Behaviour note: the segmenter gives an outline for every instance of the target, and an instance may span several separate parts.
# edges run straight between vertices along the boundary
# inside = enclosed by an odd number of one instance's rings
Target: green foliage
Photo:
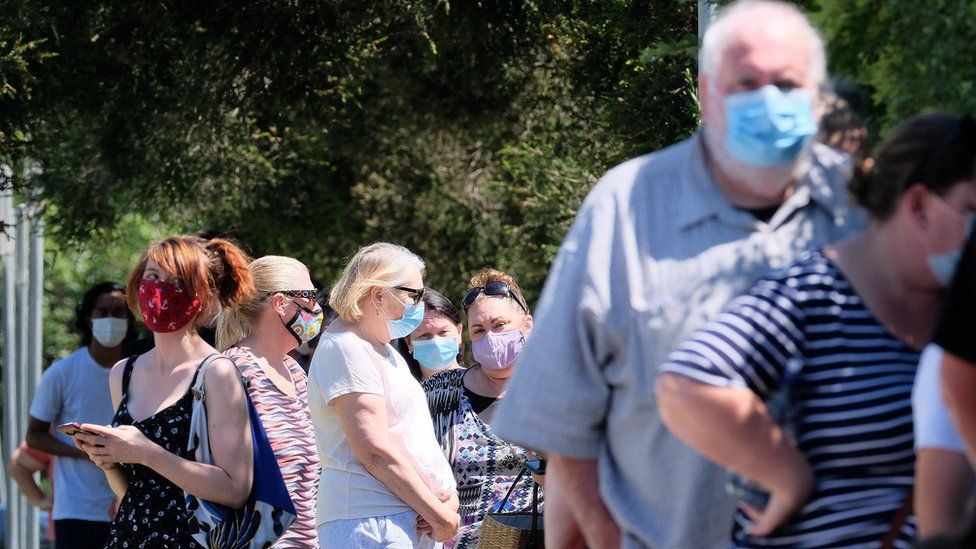
[[[51,361],[64,357],[79,347],[79,335],[75,328],[75,309],[85,291],[93,285],[103,281],[114,281],[125,285],[128,274],[144,250],[148,242],[164,238],[171,230],[157,219],[127,213],[122,219],[116,229],[110,232],[102,231],[93,239],[91,244],[81,247],[63,243],[51,238],[46,239],[44,294],[44,366],[50,365]],[[49,215],[56,216],[56,212],[51,211]]]
[[[28,42],[43,43],[54,56],[32,68],[32,95],[26,111],[28,155],[45,168],[31,187],[43,189],[53,239],[92,254],[105,253],[92,239],[136,213],[162,220],[175,231],[213,229],[235,233],[255,254],[281,253],[300,257],[324,282],[332,281],[350,253],[372,240],[406,243],[427,259],[430,284],[458,297],[470,275],[487,264],[516,272],[531,297],[536,296],[557,247],[584,196],[605,168],[630,156],[657,149],[689,134],[697,123],[693,84],[696,2],[655,0],[450,2],[445,0],[396,0],[380,4],[345,1],[299,2],[28,2],[8,0],[8,30]]]
[[[907,0],[818,0],[816,19],[822,27],[828,44],[833,74],[853,78],[870,92],[877,126],[886,129],[927,108],[939,108],[961,113],[976,114],[976,68],[971,61],[976,55],[976,3],[957,0],[934,0],[926,3]]]

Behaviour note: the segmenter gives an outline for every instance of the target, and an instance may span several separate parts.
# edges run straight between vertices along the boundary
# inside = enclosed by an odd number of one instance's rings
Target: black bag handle
[[[539,484],[532,478],[533,483],[532,494],[531,525],[531,529],[532,535],[530,539],[530,547],[535,547],[535,534],[539,531],[538,526],[539,513],[538,508],[538,492]],[[523,477],[527,470],[524,466],[517,475],[502,501],[499,507],[500,512],[508,502],[515,488],[518,486],[519,482]]]

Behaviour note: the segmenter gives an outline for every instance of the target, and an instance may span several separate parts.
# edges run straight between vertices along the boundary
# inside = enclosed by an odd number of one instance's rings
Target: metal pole
[[[40,208],[36,204],[32,209],[32,228],[30,238],[29,299],[28,309],[30,318],[28,326],[29,347],[25,353],[28,357],[26,377],[27,400],[25,400],[22,409],[24,418],[22,423],[26,431],[29,404],[32,400],[41,375],[41,367],[43,359],[43,317],[44,305],[43,301],[44,261],[44,222]],[[33,506],[28,506],[26,530],[27,536],[25,549],[40,549],[40,526],[38,512]]]
[[[16,222],[14,212],[12,195],[6,191],[0,198],[0,215],[7,226],[4,234],[0,236],[0,254],[3,264],[3,330],[4,334],[3,395],[4,430],[3,445],[4,459],[8,459],[20,442],[18,438],[17,411],[18,393],[16,383],[16,369],[18,361],[18,341],[16,327],[16,258],[14,254],[15,238],[14,226]],[[6,490],[5,547],[17,547],[20,534],[16,518],[19,504],[18,489],[12,478],[7,474]]]
[[[16,308],[17,318],[18,360],[14,376],[17,389],[17,426],[15,432],[17,444],[23,439],[26,430],[28,399],[28,375],[30,358],[29,353],[29,325],[30,321],[29,308],[29,271],[30,219],[27,204],[19,204],[17,208],[16,266],[17,286]],[[29,515],[34,511],[18,489],[16,494],[19,501],[16,518],[18,525],[20,541],[17,547],[27,547],[29,531]]]
[[[705,32],[717,14],[717,8],[713,0],[698,0],[698,32],[699,42],[703,39]]]

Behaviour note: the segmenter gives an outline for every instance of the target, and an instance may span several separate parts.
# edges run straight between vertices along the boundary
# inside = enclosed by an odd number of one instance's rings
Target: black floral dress
[[[200,547],[190,536],[184,491],[153,470],[141,465],[131,464],[119,464],[128,479],[128,489],[121,503],[118,514],[111,524],[106,548],[179,549]],[[179,401],[144,420],[135,423],[130,415],[127,406],[127,392],[135,357],[131,357],[125,366],[122,383],[122,397],[113,421],[113,426],[132,425],[139,429],[145,436],[168,451],[187,459],[193,459],[186,450],[188,440],[193,399],[192,394],[189,390]]]

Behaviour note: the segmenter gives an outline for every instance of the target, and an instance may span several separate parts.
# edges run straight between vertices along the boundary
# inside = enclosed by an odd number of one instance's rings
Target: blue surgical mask
[[[437,337],[427,340],[412,340],[413,356],[425,369],[437,371],[443,370],[453,364],[459,352],[459,345],[456,338],[452,338]]]
[[[944,287],[948,287],[952,282],[957,268],[962,256],[962,248],[959,248],[941,253],[930,254],[926,256],[926,263],[936,280]],[[967,213],[964,218],[965,228],[965,234],[967,238],[971,235],[976,224],[976,214],[971,213]],[[927,239],[922,238],[925,243],[927,248]]]
[[[411,333],[422,323],[424,316],[425,308],[424,303],[421,301],[416,303],[412,303],[404,306],[404,312],[402,317],[396,320],[390,319],[387,315],[388,321],[388,327],[391,339],[396,339],[408,336]],[[399,300],[394,295],[394,299]],[[383,312],[386,315],[385,309]],[[392,295],[392,292],[388,292]]]
[[[746,164],[761,167],[771,167],[783,165],[795,160],[808,145],[818,129],[814,117],[812,96],[808,91],[797,89],[785,92],[771,84],[758,89],[725,96],[725,105],[727,126],[725,144],[728,151],[733,157]]]

